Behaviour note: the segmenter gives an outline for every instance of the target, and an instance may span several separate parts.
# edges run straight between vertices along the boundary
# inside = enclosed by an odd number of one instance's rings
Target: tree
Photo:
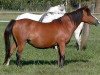
[[[95,11],[96,13],[100,13],[100,0],[96,0],[96,7]]]

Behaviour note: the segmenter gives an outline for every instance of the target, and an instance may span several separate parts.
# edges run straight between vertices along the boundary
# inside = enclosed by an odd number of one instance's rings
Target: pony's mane
[[[65,16],[69,16],[69,17],[73,22],[74,20],[74,22],[77,26],[82,20],[83,15],[83,11],[84,9],[87,13],[88,15],[90,12],[90,11],[88,7],[86,6],[85,6],[81,8],[76,10],[77,11],[74,11],[70,13],[66,13]]]

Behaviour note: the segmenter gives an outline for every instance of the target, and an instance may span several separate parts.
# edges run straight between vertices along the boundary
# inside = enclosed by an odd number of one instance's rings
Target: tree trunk
[[[96,7],[95,11],[96,13],[100,13],[100,0],[96,0]]]

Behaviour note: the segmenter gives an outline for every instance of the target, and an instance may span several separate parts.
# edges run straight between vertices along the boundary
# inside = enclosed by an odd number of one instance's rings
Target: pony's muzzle
[[[100,25],[100,21],[99,20],[95,20],[95,26],[96,26]]]
[[[100,21],[93,15],[91,15],[95,18],[94,23],[94,25],[97,26],[100,24]]]

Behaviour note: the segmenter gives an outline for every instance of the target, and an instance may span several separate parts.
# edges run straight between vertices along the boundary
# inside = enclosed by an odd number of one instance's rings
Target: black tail
[[[5,46],[6,53],[8,53],[10,48],[10,37],[12,33],[12,29],[14,25],[14,23],[17,21],[15,20],[11,20],[9,24],[7,26],[4,33]]]

